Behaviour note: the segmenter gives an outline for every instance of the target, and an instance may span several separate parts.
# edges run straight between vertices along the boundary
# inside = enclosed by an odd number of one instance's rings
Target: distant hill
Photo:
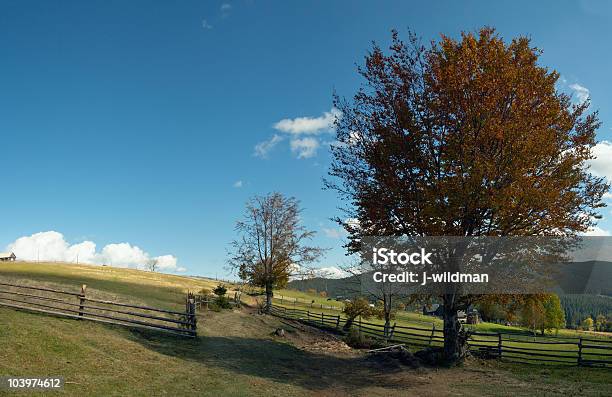
[[[576,327],[587,317],[595,318],[599,315],[603,315],[609,318],[612,314],[612,262],[602,261],[590,261],[565,264],[564,276],[560,282],[561,288],[558,292],[565,315],[568,327]],[[354,276],[340,279],[328,279],[320,277],[304,280],[294,280],[289,283],[288,288],[304,292],[312,289],[318,292],[326,291],[328,297],[334,298],[339,297],[343,299],[361,295],[359,279]]]
[[[303,280],[294,280],[288,283],[288,288],[304,292],[313,289],[319,292],[323,291],[327,292],[327,296],[332,298],[339,297],[349,298],[360,295],[358,280],[352,276],[347,278],[335,279],[329,279],[321,277],[317,277]]]

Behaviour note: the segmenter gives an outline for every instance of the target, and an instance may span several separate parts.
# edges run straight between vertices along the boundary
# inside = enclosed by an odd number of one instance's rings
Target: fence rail
[[[0,282],[0,306],[16,309],[71,318],[125,326],[139,328],[151,329],[188,337],[195,337],[197,331],[194,295],[189,292],[185,300],[185,312],[161,309],[147,306],[97,299],[87,295],[87,286],[82,284],[80,292],[76,292],[4,282]]]
[[[281,295],[274,295],[273,298],[275,300],[279,300],[281,304],[289,304],[298,305],[296,304],[307,306],[311,308],[327,309],[328,310],[342,311],[343,309],[342,307],[317,303],[313,300],[308,300],[296,297],[288,297]]]
[[[485,332],[470,332],[468,347],[472,353],[513,362],[549,363],[566,365],[597,366],[612,368],[612,340],[581,338],[566,340],[549,341],[517,340],[506,338],[509,334]],[[444,338],[443,330],[436,328],[434,323],[431,328],[394,325],[388,327],[378,324],[363,321],[359,318],[354,320],[351,327],[359,332],[372,337],[382,339],[388,342],[405,344],[419,347],[436,346],[442,346]],[[342,332],[348,318],[340,314],[334,315],[272,305],[271,314],[280,317],[299,321],[316,327],[330,329]]]

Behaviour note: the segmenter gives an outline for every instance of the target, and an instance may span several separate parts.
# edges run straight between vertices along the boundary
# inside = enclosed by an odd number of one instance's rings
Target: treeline
[[[607,319],[605,326],[606,331],[612,331],[612,298],[607,296],[587,295],[560,295],[561,304],[564,310],[567,328],[577,328],[582,327],[585,319],[590,318],[596,323],[597,318],[602,316]]]

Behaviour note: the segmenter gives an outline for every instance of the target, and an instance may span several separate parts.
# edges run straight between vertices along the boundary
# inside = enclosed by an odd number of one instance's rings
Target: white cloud
[[[333,132],[334,124],[335,120],[341,117],[341,113],[337,108],[332,108],[329,112],[325,112],[319,117],[307,117],[288,118],[280,120],[273,125],[275,129],[290,136],[290,147],[291,151],[297,154],[298,159],[315,157],[318,149],[321,145],[321,140],[313,135],[324,133],[329,133]],[[255,147],[255,154],[257,157],[266,158],[271,149],[277,144],[284,139],[284,135],[275,134],[270,140],[258,143]],[[311,135],[307,137],[302,137],[305,135]]]
[[[6,250],[15,253],[18,259],[29,260],[52,261],[73,262],[99,264],[106,264],[119,267],[126,267],[144,269],[147,261],[152,258],[157,259],[161,270],[178,271],[177,264],[177,258],[171,255],[164,255],[153,257],[142,249],[129,243],[115,243],[104,246],[100,252],[96,252],[96,243],[87,240],[77,244],[69,244],[61,233],[54,231],[46,231],[19,238],[7,246]]]
[[[283,132],[296,135],[305,134],[317,134],[323,132],[332,132],[335,119],[341,115],[340,111],[334,108],[329,112],[325,112],[321,117],[299,117],[292,119],[284,119],[274,124],[274,128]]]
[[[612,199],[612,193],[608,192],[606,192],[605,194],[604,192],[603,199],[607,199],[608,200]]]
[[[612,143],[608,141],[602,141],[595,146],[592,151],[595,158],[589,161],[590,171],[594,174],[599,176],[606,177],[608,181],[612,181]]]
[[[585,101],[589,98],[590,91],[587,88],[576,83],[574,83],[569,85],[569,88],[573,90],[579,102],[581,103]]]
[[[310,158],[315,156],[317,152],[319,146],[319,142],[316,138],[310,137],[306,137],[304,138],[291,140],[290,145],[291,151],[297,154],[297,158]]]
[[[137,267],[140,265],[144,265],[150,256],[141,249],[128,243],[113,243],[105,246],[97,258],[96,262],[121,267]]]
[[[325,235],[329,238],[334,239],[339,239],[346,235],[346,233],[344,229],[340,228],[323,228],[323,231]]]
[[[330,279],[334,279],[345,278],[351,275],[349,273],[339,268],[334,266],[319,268],[314,270],[315,277],[321,277]]]
[[[594,227],[593,227],[583,234],[585,236],[611,236],[612,234],[608,231],[601,228],[597,226],[596,226]]]
[[[86,241],[71,246],[65,240],[62,234],[54,231],[36,233],[30,236],[20,237],[12,243],[7,246],[7,251],[14,252],[18,258],[29,260],[72,261],[92,261],[95,256],[95,252],[96,244],[90,241]]]
[[[205,28],[203,29],[209,30],[213,28],[213,26],[209,23],[208,23],[206,19],[203,19],[202,22],[202,28]]]
[[[239,181],[234,182],[233,187],[236,188],[241,188],[243,185],[243,181],[241,180],[237,180]]]
[[[168,269],[174,269],[178,270],[177,267],[177,258],[171,255],[163,255],[153,258],[156,259],[158,264],[159,268],[163,270]]]
[[[270,140],[264,141],[257,144],[254,149],[254,156],[262,158],[267,158],[269,153],[277,144],[283,140],[282,136],[275,134]]]

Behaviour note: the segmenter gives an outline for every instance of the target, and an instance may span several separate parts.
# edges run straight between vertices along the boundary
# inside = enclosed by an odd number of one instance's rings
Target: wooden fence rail
[[[555,340],[535,341],[531,340],[515,340],[502,333],[470,332],[468,343],[469,350],[475,354],[496,358],[506,361],[561,364],[568,365],[612,367],[612,340],[580,338],[576,341],[572,338]],[[444,337],[442,329],[436,329],[435,324],[430,328],[393,325],[385,329],[384,325],[366,322],[359,320],[353,322],[351,327],[361,333],[393,343],[402,343],[420,347],[439,346],[443,344]],[[347,320],[345,316],[325,314],[273,305],[270,313],[276,316],[299,321],[313,326],[341,331]]]
[[[342,307],[317,303],[313,300],[309,300],[296,297],[288,297],[281,295],[274,295],[273,298],[275,300],[279,300],[281,304],[293,304],[294,307],[298,304],[310,307],[311,308],[327,309],[328,310],[342,311],[343,309]]]
[[[87,295],[87,286],[82,284],[80,292],[75,292],[4,282],[0,282],[0,306],[40,313],[48,314],[77,319],[140,328],[162,331],[182,336],[195,337],[196,331],[195,299],[193,293],[188,293],[185,302],[185,312],[161,309],[147,306],[97,299]]]

